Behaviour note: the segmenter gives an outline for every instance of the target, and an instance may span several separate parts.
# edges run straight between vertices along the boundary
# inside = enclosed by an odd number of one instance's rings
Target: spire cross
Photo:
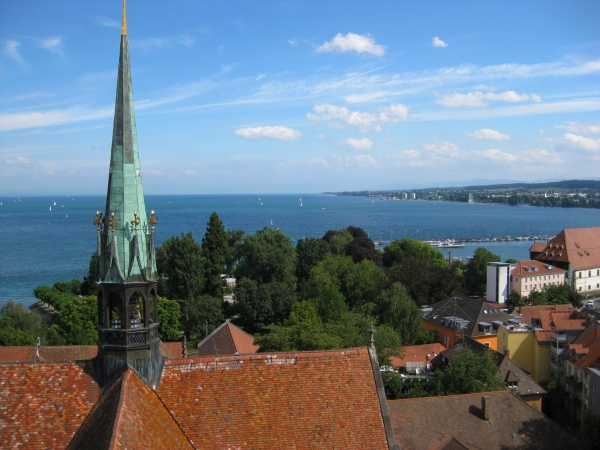
[[[111,220],[109,221],[109,225],[111,228],[112,233],[114,234],[115,230],[115,228],[118,224],[119,222],[114,220],[115,216],[115,214],[113,211],[111,214]]]
[[[102,217],[102,211],[97,211],[96,214],[96,218],[93,222],[94,226],[95,224],[96,226],[97,231],[100,231],[102,227],[103,218]]]
[[[126,11],[126,0],[123,0],[122,15],[122,36],[126,36],[127,34],[127,30]]]
[[[134,211],[134,220],[132,221],[131,222],[132,225],[134,225],[134,230],[136,231],[138,230],[138,226],[140,223],[140,219],[137,215],[137,211]]]

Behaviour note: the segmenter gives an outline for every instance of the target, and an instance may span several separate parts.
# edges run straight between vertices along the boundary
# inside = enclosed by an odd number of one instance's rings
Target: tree
[[[207,336],[206,332],[210,333],[223,323],[225,319],[223,312],[223,299],[206,295],[202,295],[193,300],[190,307],[190,320],[186,327],[186,334],[202,339]]]
[[[472,258],[467,265],[465,272],[465,281],[468,292],[472,295],[481,296],[485,295],[487,284],[487,269],[488,263],[501,261],[500,257],[492,253],[488,250],[482,247],[476,249]]]
[[[354,238],[347,229],[342,229],[340,232],[336,231],[330,230],[323,236],[323,240],[324,240],[328,243],[330,248],[330,252],[333,254],[339,255],[343,254],[345,246],[352,242]]]
[[[296,271],[296,275],[299,285],[307,281],[310,275],[310,270],[321,261],[329,254],[329,248],[327,244],[324,240],[310,237],[298,241],[296,248],[297,260]]]
[[[335,321],[348,311],[348,307],[343,296],[336,285],[324,285],[314,292],[316,296],[309,299],[309,300],[316,308],[319,315],[324,322]]]
[[[178,341],[180,338],[181,327],[180,322],[180,317],[181,315],[179,303],[175,300],[171,300],[159,296],[157,299],[157,317],[160,324],[159,331],[159,338],[165,342],[169,342]]]
[[[509,312],[515,311],[514,310],[514,309],[521,306],[525,306],[525,300],[521,295],[520,293],[514,290],[512,290],[506,303],[507,308]]]
[[[409,238],[405,238],[394,240],[384,248],[383,255],[383,265],[390,268],[395,263],[399,263],[405,258],[413,258],[435,262],[440,266],[445,264],[445,259],[443,254],[429,245]]]
[[[296,253],[290,238],[280,231],[266,227],[254,235],[246,236],[240,248],[240,259],[236,272],[236,277],[241,278],[245,277],[260,284],[264,284],[274,281],[287,284],[295,289],[296,283]]]
[[[451,266],[445,265],[439,265],[437,261],[428,260],[424,260],[412,257],[405,257],[386,271],[389,278],[390,282],[394,283],[398,282],[405,286],[413,300],[420,306],[433,303],[447,298],[460,292],[461,286],[455,264]]]
[[[73,295],[69,295],[64,301],[61,306],[60,312],[49,329],[47,335],[47,340],[50,345],[94,345],[98,339],[98,332],[96,326],[98,309],[96,296],[88,296],[80,297]]]
[[[213,212],[210,217],[205,235],[202,241],[202,248],[205,259],[205,281],[204,292],[209,295],[223,299],[223,282],[221,278],[225,265],[225,253],[228,246],[227,237],[224,226],[217,213]]]
[[[227,248],[224,255],[225,259],[225,264],[227,274],[232,274],[235,270],[236,265],[240,257],[240,247],[243,241],[245,234],[243,230],[227,230],[226,234],[227,236]]]
[[[365,260],[355,264],[350,257],[337,255],[330,255],[311,270],[311,274],[309,280],[312,296],[316,297],[321,290],[327,286],[336,286],[344,297],[347,304],[350,309],[359,307],[367,303],[374,301],[387,279],[385,273],[373,261]]]
[[[588,449],[592,450],[596,450],[600,449],[600,417],[596,415],[590,410],[586,409],[584,412],[582,420],[582,427],[577,436],[586,444]]]
[[[420,337],[424,331],[422,321],[420,308],[411,298],[406,288],[399,283],[394,283],[390,288],[385,290],[377,297],[376,301],[378,308],[380,323],[388,325],[400,336],[405,345],[413,345]]]
[[[178,300],[182,306],[182,310],[185,320],[189,322],[189,311],[188,302],[200,293],[203,286],[203,266],[204,260],[201,246],[193,238],[191,233],[185,234],[174,236],[166,240],[157,250],[157,268],[159,276],[163,282],[160,287],[167,291],[161,293],[167,297]]]
[[[83,283],[81,285],[81,295],[96,295],[97,268],[98,270],[98,255],[94,252],[91,256],[88,271],[88,275],[84,279]]]
[[[46,333],[46,327],[40,315],[28,310],[20,303],[8,300],[4,306],[0,310],[0,345],[4,346],[27,345],[35,345],[37,337],[44,338]]]
[[[437,372],[437,376],[444,390],[445,395],[462,394],[498,390],[505,390],[506,386],[502,380],[496,377],[499,369],[494,363],[488,353],[479,354],[474,352],[469,348],[465,348],[454,356],[450,365],[444,369]]]

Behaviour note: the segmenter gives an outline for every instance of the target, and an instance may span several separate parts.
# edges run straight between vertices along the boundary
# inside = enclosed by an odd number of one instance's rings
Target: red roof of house
[[[332,351],[242,355],[214,357],[202,357],[166,361],[157,394],[196,448],[388,448],[378,394],[368,348]]]
[[[585,369],[597,363],[600,359],[600,327],[596,322],[592,322],[568,347],[569,351],[566,351],[565,358],[581,369]],[[575,356],[570,352],[574,350],[576,354]]]
[[[600,227],[568,229],[562,231],[554,238],[547,243],[542,249],[538,242],[530,249],[530,252],[539,252],[535,259],[550,263],[554,261],[561,262],[569,262],[575,270],[581,270],[600,267]]]
[[[227,355],[257,353],[259,346],[254,344],[254,338],[227,320],[227,321],[216,329],[206,338],[198,344],[198,356],[204,356]]]
[[[189,450],[194,448],[156,394],[129,368],[108,390],[96,404],[72,439],[67,448],[92,450],[109,449],[180,449]]]
[[[92,361],[75,363],[19,364],[0,364],[0,442],[3,447],[56,448],[64,449],[100,396],[100,389],[96,381]]]
[[[184,357],[184,353],[183,342],[161,342],[162,350],[166,349],[166,351],[163,351],[163,356],[164,356],[170,359],[173,358],[180,359]]]
[[[522,318],[522,324],[529,324],[537,322],[540,318],[540,312],[553,310],[554,311],[572,311],[573,309],[572,305],[568,304],[563,304],[559,305],[548,305],[528,306],[524,306],[517,308],[518,311]]]
[[[526,277],[533,276],[545,275],[550,274],[563,274],[567,271],[556,267],[539,261],[534,260],[518,261],[515,266],[511,271],[511,275]]]
[[[404,358],[392,357],[390,359],[392,366],[396,369],[402,366],[406,366],[406,362],[422,362],[426,364],[432,360],[436,356],[446,349],[441,343],[435,343],[431,344],[427,344],[410,346],[405,346],[404,349],[405,354]],[[427,360],[427,355],[431,356]]]
[[[93,359],[97,355],[98,347],[95,345],[81,345],[79,346],[40,346],[39,351],[39,360],[36,356],[36,346],[30,346],[0,347],[0,362],[54,362],[81,361]]]

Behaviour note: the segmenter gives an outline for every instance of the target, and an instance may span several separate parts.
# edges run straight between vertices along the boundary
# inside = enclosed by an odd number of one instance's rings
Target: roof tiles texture
[[[404,450],[427,450],[442,448],[453,437],[466,447],[490,450],[510,448],[554,449],[581,448],[582,444],[574,436],[539,412],[508,392],[489,392],[489,421],[483,420],[481,410],[481,393],[462,395],[395,400],[388,403],[397,444]]]
[[[366,348],[333,351],[245,355],[217,357],[204,357],[167,361],[163,370],[162,380],[156,392],[196,448],[387,448],[386,436],[369,354]]]
[[[540,318],[540,311],[549,311],[553,310],[558,311],[572,311],[573,309],[572,305],[549,305],[527,306],[519,307],[518,311],[522,318],[522,324],[529,324],[537,322]]]
[[[198,345],[198,356],[208,356],[227,355],[257,353],[259,346],[254,344],[254,338],[250,335],[228,321],[226,321],[214,331]]]
[[[392,357],[390,359],[392,366],[396,369],[401,366],[405,366],[407,362],[422,362],[426,364],[436,356],[446,349],[441,343],[435,343],[431,344],[427,344],[408,346],[403,347],[405,353],[404,358]],[[426,355],[430,355],[428,360]]]
[[[510,273],[515,276],[525,276],[523,277],[535,276],[551,274],[564,274],[566,271],[551,265],[545,264],[539,261],[533,260],[527,260],[525,261],[520,261],[516,263],[515,268],[512,269]],[[534,267],[538,270],[527,270],[528,267]]]
[[[555,261],[558,262],[569,262],[575,270],[581,270],[600,267],[600,227],[587,228],[565,229],[543,247],[540,245],[531,248],[529,252],[540,253],[534,259],[551,263]]]
[[[77,346],[40,346],[39,351],[39,362],[55,362],[78,361],[89,360],[97,356],[98,347],[94,345],[81,345]],[[16,347],[0,347],[0,362],[34,362],[38,361],[36,357],[36,346],[18,346]]]
[[[158,397],[132,370],[128,370],[118,381],[113,384],[97,403],[69,444],[68,449],[78,449],[95,450],[127,448],[132,450],[139,449],[194,449],[191,444]]]
[[[100,396],[100,390],[94,378],[93,364],[89,361],[84,363],[27,364],[0,364],[0,442],[2,447],[39,448],[56,448],[64,449]]]

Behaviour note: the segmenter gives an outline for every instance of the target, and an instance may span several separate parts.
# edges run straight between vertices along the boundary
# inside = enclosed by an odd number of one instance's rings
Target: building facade
[[[515,291],[524,297],[528,297],[532,291],[540,291],[545,287],[549,285],[560,285],[564,284],[566,271],[550,264],[546,264],[542,262],[534,260],[520,261],[514,265],[510,272],[510,292]]]

